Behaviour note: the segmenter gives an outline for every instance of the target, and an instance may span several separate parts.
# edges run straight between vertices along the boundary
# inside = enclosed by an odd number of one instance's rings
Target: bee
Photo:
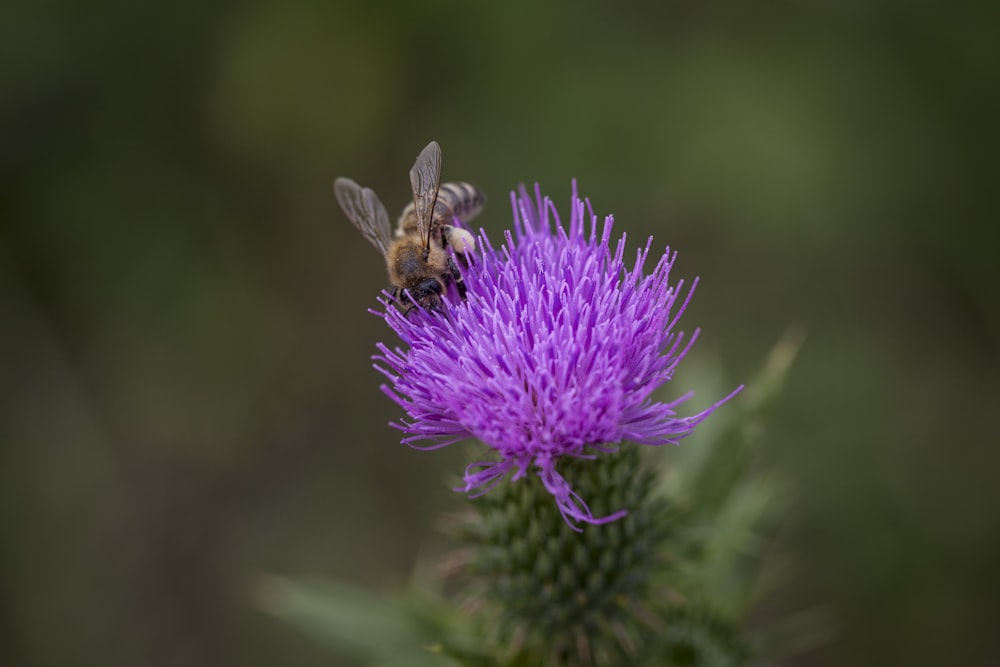
[[[405,207],[398,221],[396,232],[391,238],[388,213],[374,191],[360,186],[351,179],[341,177],[335,180],[334,191],[337,201],[350,221],[383,256],[386,262],[392,295],[406,312],[415,304],[427,310],[441,311],[443,293],[454,283],[460,296],[465,298],[466,290],[456,259],[464,266],[469,265],[466,255],[475,249],[475,239],[471,233],[453,224],[456,216],[465,222],[479,214],[485,203],[485,195],[476,187],[465,182],[440,184],[441,149],[433,140],[419,154],[410,172],[413,201]]]

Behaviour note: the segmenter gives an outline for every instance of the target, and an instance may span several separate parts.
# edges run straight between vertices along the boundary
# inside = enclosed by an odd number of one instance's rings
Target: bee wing
[[[347,178],[336,178],[334,185],[334,193],[339,204],[353,225],[361,232],[363,236],[379,250],[383,256],[387,255],[391,240],[391,231],[389,219],[386,209],[372,189],[362,187],[352,180]]]
[[[430,225],[440,186],[441,164],[441,150],[437,142],[431,141],[421,152],[418,156],[413,167],[410,171],[410,178],[419,230],[422,239],[429,243]]]

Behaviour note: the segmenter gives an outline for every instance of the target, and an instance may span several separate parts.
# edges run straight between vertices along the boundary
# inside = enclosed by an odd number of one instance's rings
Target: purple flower
[[[380,343],[376,366],[391,381],[382,390],[404,409],[409,418],[393,425],[407,434],[401,441],[418,449],[435,449],[468,439],[478,439],[496,451],[500,460],[471,463],[465,471],[463,491],[484,494],[513,470],[515,480],[535,471],[571,528],[577,522],[600,524],[622,517],[626,509],[598,519],[555,468],[561,456],[592,459],[626,441],[650,445],[675,444],[742,387],[708,409],[689,417],[676,417],[675,408],[692,396],[690,392],[666,404],[653,399],[654,392],[668,380],[697,337],[697,331],[688,339],[674,327],[687,306],[697,280],[685,293],[682,280],[672,287],[667,281],[677,254],[667,249],[648,276],[642,273],[653,243],[651,237],[632,262],[625,261],[625,235],[611,246],[612,215],[599,224],[588,201],[579,199],[574,181],[569,228],[563,226],[552,202],[536,188],[533,199],[524,187],[511,195],[515,230],[505,233],[505,244],[497,251],[481,231],[478,252],[463,274],[467,292],[465,301],[452,300],[443,313],[413,309],[406,315],[391,306],[382,315],[408,348],[393,350]]]

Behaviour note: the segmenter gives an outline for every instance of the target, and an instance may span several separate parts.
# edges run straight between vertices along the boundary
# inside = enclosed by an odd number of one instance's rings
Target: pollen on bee
[[[464,254],[474,250],[476,246],[475,239],[472,233],[467,230],[455,227],[449,232],[448,243],[454,249],[456,253]]]

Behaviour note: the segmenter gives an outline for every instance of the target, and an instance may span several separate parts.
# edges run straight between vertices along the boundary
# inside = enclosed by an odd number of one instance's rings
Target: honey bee
[[[439,145],[432,141],[419,154],[410,172],[413,201],[405,207],[399,219],[394,236],[390,238],[390,224],[386,209],[373,191],[347,178],[337,178],[333,186],[336,199],[350,221],[383,256],[386,262],[392,295],[406,312],[415,304],[427,310],[441,311],[442,295],[453,282],[460,296],[465,297],[466,290],[456,259],[467,267],[466,254],[475,249],[475,239],[470,232],[452,224],[456,217],[466,221],[478,215],[485,203],[485,195],[476,187],[467,183],[440,183],[441,153]]]

